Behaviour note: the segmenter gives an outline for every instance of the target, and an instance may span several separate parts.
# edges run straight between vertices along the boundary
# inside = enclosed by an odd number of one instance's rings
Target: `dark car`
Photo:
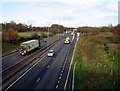
[[[43,40],[43,42],[47,42],[47,40]]]

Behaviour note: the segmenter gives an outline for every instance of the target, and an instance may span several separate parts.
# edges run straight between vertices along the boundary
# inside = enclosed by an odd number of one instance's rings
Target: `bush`
[[[32,34],[32,38],[35,39],[39,39],[40,37],[37,33],[33,33],[35,34]]]
[[[52,37],[54,34],[53,33],[49,33],[49,37]]]
[[[48,36],[44,33],[42,33],[41,36],[41,38],[46,38]]]

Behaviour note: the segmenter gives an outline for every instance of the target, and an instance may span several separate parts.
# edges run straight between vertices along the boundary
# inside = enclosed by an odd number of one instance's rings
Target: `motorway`
[[[19,54],[19,51],[16,52],[11,54],[4,57],[2,57],[2,70],[4,70],[10,67],[23,59],[24,59],[36,51],[33,52],[33,51],[27,55],[22,56],[22,55]],[[56,36],[55,36],[49,39],[47,39],[47,42],[41,42],[41,48],[40,49],[44,48],[45,47],[51,43],[55,41],[59,38],[63,36],[62,35],[58,35]],[[65,34],[64,33],[64,35],[65,35]]]
[[[76,41],[77,37],[78,36],[72,37],[74,36],[69,35],[71,42],[70,44],[64,44],[64,39],[60,40],[62,41],[53,47],[55,48],[51,48],[54,50],[55,54],[53,57],[48,57],[47,54],[42,58],[39,61],[39,62],[28,71],[26,72],[22,75],[15,81],[9,86],[8,87],[7,89],[11,90],[22,89],[20,90],[25,89],[37,89],[41,90],[46,89],[50,90],[51,88],[51,90],[55,89],[53,90],[60,89],[64,89],[64,88],[66,84],[66,80],[68,72],[72,57]]]

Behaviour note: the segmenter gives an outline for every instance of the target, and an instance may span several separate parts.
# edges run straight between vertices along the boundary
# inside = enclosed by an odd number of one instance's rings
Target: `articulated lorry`
[[[21,43],[19,53],[22,55],[24,55],[35,49],[39,48],[40,46],[40,41],[38,40],[31,40],[29,41],[28,41]]]

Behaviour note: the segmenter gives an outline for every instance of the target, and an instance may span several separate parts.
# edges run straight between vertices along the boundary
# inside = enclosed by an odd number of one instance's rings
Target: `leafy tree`
[[[18,33],[19,32],[14,30],[14,29],[11,28],[6,32],[5,37],[7,42],[15,42],[20,39]]]
[[[51,29],[50,27],[50,32],[54,34],[61,33],[63,33],[65,29],[64,26],[56,24],[52,24]]]
[[[33,39],[39,39],[41,37],[36,33],[35,32],[32,36]]]

